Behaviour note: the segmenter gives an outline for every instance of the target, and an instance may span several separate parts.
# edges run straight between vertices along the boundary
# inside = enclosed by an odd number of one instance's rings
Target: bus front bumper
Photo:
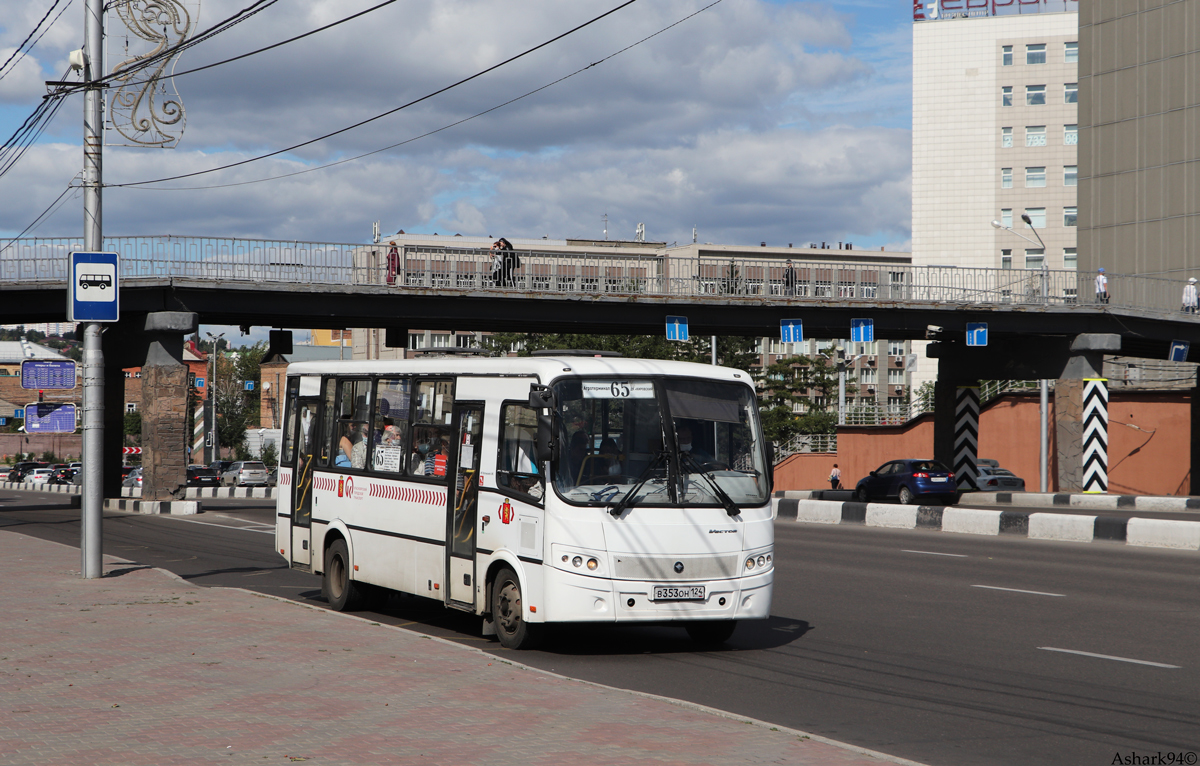
[[[737,620],[764,619],[769,616],[773,584],[773,569],[765,573],[725,580],[671,582],[667,583],[606,579],[567,572],[548,566],[545,571],[545,612],[548,622],[655,622],[682,620]],[[665,586],[683,589],[698,586],[704,586],[704,597],[684,600],[657,600],[653,598],[655,586]]]

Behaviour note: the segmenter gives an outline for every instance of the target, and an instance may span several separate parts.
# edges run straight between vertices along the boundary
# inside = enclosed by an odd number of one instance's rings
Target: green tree
[[[259,458],[268,468],[275,467],[278,463],[278,452],[274,441],[267,441],[261,449]]]
[[[245,440],[246,428],[257,427],[260,419],[259,381],[261,360],[266,350],[266,342],[260,342],[252,346],[240,349],[235,356],[222,354],[216,364],[216,378],[214,388],[217,410],[217,427],[219,443],[224,447],[232,449],[236,459],[250,459],[250,455]],[[245,381],[255,382],[254,390],[246,391]]]
[[[818,433],[835,433],[837,424],[836,401],[838,389],[838,372],[828,356],[820,355],[814,357],[798,356],[781,359],[759,372],[757,379],[760,391],[760,409],[765,433],[770,440],[783,444],[797,434]],[[802,415],[795,412],[797,403],[803,405],[807,411]]]

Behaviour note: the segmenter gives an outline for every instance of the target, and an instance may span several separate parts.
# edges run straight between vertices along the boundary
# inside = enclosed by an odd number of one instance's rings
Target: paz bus
[[[731,637],[738,620],[767,618],[770,610],[774,574],[770,447],[762,433],[752,380],[746,372],[701,364],[557,353],[532,357],[293,363],[288,367],[277,508],[276,547],[292,568],[322,575],[322,591],[334,610],[354,610],[373,596],[394,591],[425,597],[483,617],[483,630],[509,649],[534,646],[549,623],[678,623],[698,642],[719,643]]]

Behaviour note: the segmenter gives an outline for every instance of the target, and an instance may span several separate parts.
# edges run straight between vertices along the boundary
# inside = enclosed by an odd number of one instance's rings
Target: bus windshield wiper
[[[659,453],[650,463],[630,490],[626,492],[619,502],[608,511],[613,517],[618,517],[631,502],[637,493],[650,477],[651,473],[663,462],[666,452]]]
[[[740,514],[741,510],[732,499],[719,485],[703,468],[690,453],[685,452],[681,452],[680,455],[684,464],[689,464],[704,478],[727,511],[727,514],[732,517]]]

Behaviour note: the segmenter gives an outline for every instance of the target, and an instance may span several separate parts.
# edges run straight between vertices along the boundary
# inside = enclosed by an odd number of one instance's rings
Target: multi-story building
[[[1077,268],[1078,10],[1077,0],[998,0],[982,3],[959,0],[915,0],[914,7],[913,50],[913,151],[912,252],[913,264],[1022,269],[1073,269]],[[922,358],[914,383],[933,378],[937,367]]]

